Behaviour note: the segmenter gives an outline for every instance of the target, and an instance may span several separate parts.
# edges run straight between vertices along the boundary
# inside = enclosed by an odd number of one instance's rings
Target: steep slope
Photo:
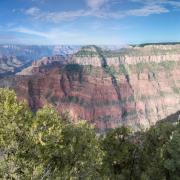
[[[142,47],[131,47],[117,51],[105,51],[98,47],[94,46],[89,46],[85,47],[80,51],[68,59],[68,64],[55,64],[40,67],[37,73],[19,75],[13,78],[0,79],[1,86],[8,86],[16,90],[20,99],[27,99],[32,109],[36,110],[46,104],[52,104],[57,108],[59,112],[69,111],[75,121],[79,118],[85,119],[96,125],[101,132],[110,128],[114,128],[123,125],[131,126],[135,129],[145,128],[170,115],[180,110],[180,45],[149,45]]]

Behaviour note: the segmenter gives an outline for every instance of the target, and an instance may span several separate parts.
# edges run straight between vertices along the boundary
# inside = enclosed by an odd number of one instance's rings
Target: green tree
[[[13,91],[6,89],[0,89],[0,178],[5,179],[64,179],[95,179],[99,177],[101,165],[102,163],[103,153],[100,148],[100,145],[93,126],[84,121],[80,121],[77,123],[72,123],[68,116],[60,116],[52,107],[45,107],[34,114],[31,113],[26,104],[17,101],[15,93]]]
[[[128,128],[124,127],[122,127],[114,130],[110,130],[105,137],[102,142],[103,151],[104,150],[106,155],[104,159],[104,170],[107,175],[109,178],[114,179],[136,179],[136,176],[135,171],[137,171],[137,167],[138,155],[137,157],[138,152],[138,148],[134,142],[133,144],[133,140],[131,136],[131,132]]]
[[[142,179],[152,180],[151,179],[157,180],[162,179],[166,179],[165,170],[163,165],[164,163],[164,152],[167,144],[170,140],[171,135],[175,128],[172,124],[168,123],[161,123],[157,125],[150,128],[148,131],[144,132],[142,138],[140,142],[142,143],[142,147],[140,156],[142,157],[142,161],[140,162],[142,169]]]
[[[167,144],[164,155],[165,159],[164,165],[166,172],[166,179],[178,180],[180,177],[180,123],[179,125],[178,123],[177,128],[172,134],[170,138],[170,140]]]
[[[108,132],[99,139],[93,126],[84,121],[72,122],[71,118],[67,115],[60,115],[51,107],[45,107],[39,110],[35,113],[32,113],[25,102],[18,101],[13,90],[5,89],[0,89],[0,179],[6,179],[19,180],[23,179],[32,180],[40,179],[65,180],[75,179],[90,180],[98,179],[143,180],[163,180],[167,179],[174,180],[179,179],[180,175],[180,124],[175,125],[168,123],[160,123],[144,132],[140,132],[132,133],[128,128],[124,127],[113,129]]]
[[[100,166],[101,166],[103,153],[101,152],[100,147],[94,128],[85,121],[81,121],[75,124],[70,123],[69,120],[63,119],[59,119],[59,115],[57,114],[55,110],[49,108],[45,108],[37,112],[31,131],[36,147],[35,153],[36,153],[41,165],[40,169],[44,170],[39,175],[45,179],[72,179],[70,178],[79,179],[90,179],[93,177],[98,177]]]
[[[22,149],[21,148],[27,146],[25,145],[29,142],[26,140],[30,137],[27,137],[27,131],[29,126],[31,122],[32,114],[26,104],[22,102],[18,102],[15,95],[14,91],[7,89],[0,89],[0,178],[5,179],[17,179],[21,177],[21,173],[19,164],[18,163],[18,159],[19,153]]]

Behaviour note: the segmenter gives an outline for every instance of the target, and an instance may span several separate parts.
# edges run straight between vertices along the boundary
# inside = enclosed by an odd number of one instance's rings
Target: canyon
[[[180,110],[180,44],[146,44],[148,45],[130,46],[124,48],[112,50],[95,46],[85,46],[76,52],[66,55],[68,56],[58,55],[46,56],[34,62],[15,75],[4,77],[0,79],[0,87],[8,87],[13,89],[17,92],[18,99],[27,101],[34,112],[45,105],[51,105],[55,107],[59,113],[63,113],[68,112],[74,122],[83,119],[95,125],[99,132],[104,132],[109,129],[119,127],[123,125],[132,127],[135,130],[146,129],[160,120]]]
[[[36,61],[38,59],[49,56],[62,56],[66,57],[68,55],[73,54],[79,50],[81,46],[55,45],[48,46],[34,45],[2,45],[4,44],[0,45],[0,75],[1,77],[9,75],[13,75],[25,68],[30,66],[32,62]]]

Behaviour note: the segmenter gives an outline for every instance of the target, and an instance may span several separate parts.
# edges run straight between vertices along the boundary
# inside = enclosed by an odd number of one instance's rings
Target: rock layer
[[[69,59],[68,64],[58,64],[50,66],[40,66],[36,73],[18,75],[16,77],[3,79],[1,81],[1,86],[10,87],[15,89],[20,99],[27,99],[33,110],[40,108],[46,104],[51,104],[57,108],[59,112],[69,111],[75,122],[78,119],[84,119],[94,124],[102,132],[110,128],[114,128],[123,125],[131,126],[136,130],[142,128],[146,128],[169,115],[177,112],[180,108],[180,55],[177,46],[169,46],[153,47],[154,51],[160,52],[156,57],[152,51],[152,47],[132,48],[126,49],[126,52],[121,52],[120,56],[115,53],[114,57],[108,57],[108,53],[103,51],[97,47],[91,47],[84,49]],[[120,59],[125,56],[124,61],[116,62],[116,58]],[[136,51],[136,55],[131,56],[130,53]]]

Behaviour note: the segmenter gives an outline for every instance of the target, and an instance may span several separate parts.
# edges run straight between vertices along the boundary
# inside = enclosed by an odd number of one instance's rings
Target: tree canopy
[[[167,179],[178,180],[180,177],[180,127],[179,123],[173,124],[166,122],[157,124],[148,130],[134,133],[129,128],[125,127],[109,130],[107,133],[100,136],[96,134],[96,129],[86,121],[80,120],[74,124],[68,115],[59,115],[57,111],[52,107],[47,106],[33,113],[25,102],[18,101],[14,91],[7,89],[0,89],[0,179],[7,179],[18,180],[25,179],[29,180],[44,179],[62,180],[81,179],[93,180],[96,179],[109,180],[113,179],[132,180],[163,180]]]

